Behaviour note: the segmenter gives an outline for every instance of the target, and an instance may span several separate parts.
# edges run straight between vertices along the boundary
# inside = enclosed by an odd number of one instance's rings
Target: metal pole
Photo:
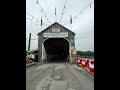
[[[57,22],[56,10],[56,5],[55,8],[55,22]]]

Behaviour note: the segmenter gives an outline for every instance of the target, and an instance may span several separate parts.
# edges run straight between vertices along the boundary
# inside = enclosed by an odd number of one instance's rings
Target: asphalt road
[[[40,65],[34,65],[26,68],[26,90],[94,90],[94,76],[93,76],[79,67],[78,67],[75,65],[73,65],[67,62],[55,62],[51,63],[48,63]]]

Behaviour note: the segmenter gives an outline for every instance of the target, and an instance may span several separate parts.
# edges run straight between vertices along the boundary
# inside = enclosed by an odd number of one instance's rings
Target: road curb
[[[88,68],[82,68],[82,66],[80,65],[75,65],[79,67],[80,67],[93,76],[95,75],[88,70],[86,69]]]
[[[83,68],[83,69],[89,73],[94,76],[94,74],[89,71],[88,70]]]
[[[34,63],[29,63],[31,64],[26,64],[26,67],[28,67],[36,64]]]

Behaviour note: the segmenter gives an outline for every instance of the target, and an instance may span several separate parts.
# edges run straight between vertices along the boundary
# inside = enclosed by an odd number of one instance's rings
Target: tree
[[[94,56],[94,52],[90,51],[77,51],[77,53],[75,54],[82,56]]]

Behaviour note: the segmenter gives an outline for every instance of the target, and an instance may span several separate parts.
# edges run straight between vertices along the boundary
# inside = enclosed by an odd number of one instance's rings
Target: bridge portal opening
[[[46,40],[45,40],[43,44],[45,49],[46,54],[46,58],[50,61],[68,61],[69,59],[69,43],[66,39],[62,38],[50,38]]]

